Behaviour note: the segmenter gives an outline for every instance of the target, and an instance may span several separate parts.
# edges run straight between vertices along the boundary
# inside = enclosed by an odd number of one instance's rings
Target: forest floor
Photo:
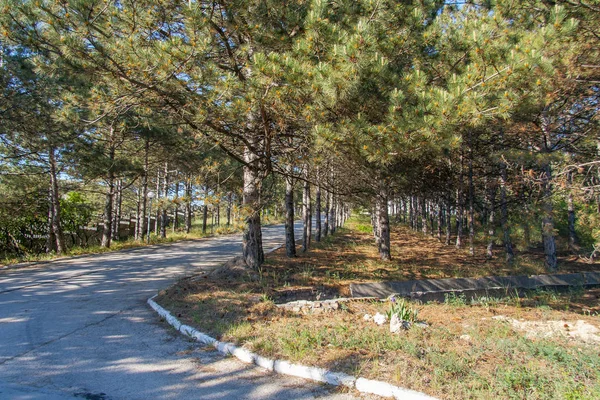
[[[499,254],[491,261],[482,256],[471,257],[463,250],[441,244],[437,239],[395,225],[392,236],[393,262],[378,261],[373,239],[366,221],[353,218],[343,229],[316,245],[307,253],[289,260],[283,248],[270,255],[254,280],[218,279],[204,275],[188,278],[161,293],[156,300],[181,320],[221,340],[234,342],[262,355],[385,381],[445,399],[464,398],[579,398],[600,398],[600,289],[574,289],[564,294],[544,289],[529,293],[526,297],[478,298],[469,301],[461,296],[448,297],[444,303],[408,303],[408,307],[418,311],[418,319],[427,323],[426,327],[415,326],[399,333],[390,333],[389,324],[379,326],[362,316],[389,311],[392,304],[382,301],[341,302],[339,310],[325,314],[305,314],[282,310],[275,304],[302,298],[347,296],[349,284],[354,282],[544,273],[541,257],[535,250],[520,255],[513,266],[505,266]],[[563,254],[560,258],[560,271],[574,272],[600,269],[599,264],[589,264]]]

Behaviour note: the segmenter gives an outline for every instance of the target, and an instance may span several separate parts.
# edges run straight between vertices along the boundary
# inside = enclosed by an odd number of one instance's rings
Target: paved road
[[[212,267],[241,252],[241,235],[214,238],[61,261],[34,268],[0,273],[0,399],[67,399],[78,398],[91,400],[130,399],[309,399],[317,398],[350,399],[350,395],[331,392],[327,387],[300,379],[280,376],[223,356],[211,349],[202,349],[160,321],[145,303],[148,298],[180,277]],[[282,225],[264,228],[265,250],[277,245],[284,236]]]

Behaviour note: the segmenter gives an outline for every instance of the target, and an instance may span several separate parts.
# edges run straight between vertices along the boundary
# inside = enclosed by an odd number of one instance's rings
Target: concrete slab
[[[579,273],[574,273],[570,274],[563,274],[541,275],[536,275],[529,278],[534,282],[536,287],[556,287],[579,286],[583,286],[585,283],[585,278],[583,274]]]
[[[476,278],[462,278],[398,281],[352,284],[350,288],[352,297],[371,297],[386,298],[393,294],[424,301],[433,300],[444,300],[444,296],[452,293],[473,296],[491,295],[498,296],[512,294],[516,291],[520,293],[525,290],[530,290],[538,288],[561,288],[600,285],[600,272],[588,272],[584,273],[557,274],[528,276],[523,275],[499,277],[495,276]]]
[[[585,279],[586,285],[600,285],[600,272],[584,272],[583,274]]]

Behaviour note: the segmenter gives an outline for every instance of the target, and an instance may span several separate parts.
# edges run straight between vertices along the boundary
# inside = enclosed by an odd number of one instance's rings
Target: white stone
[[[471,342],[471,336],[467,334],[464,334],[460,336],[460,339],[467,342]]]
[[[378,325],[382,325],[387,322],[387,317],[384,315],[378,312],[378,314],[377,312],[373,318],[373,321]]]
[[[274,365],[275,361],[271,359],[257,355],[255,355],[255,358],[254,363],[258,366],[265,369],[272,371],[274,370]]]
[[[373,380],[369,380],[364,378],[358,378],[355,384],[356,388],[359,392],[366,393],[374,394],[385,397],[393,397],[393,385],[383,382]]]
[[[274,371],[281,374],[290,375],[322,382],[327,382],[327,379],[325,377],[327,370],[321,368],[311,367],[301,365],[293,364],[287,361],[281,360],[276,360],[274,364]]]
[[[183,334],[187,336],[192,337],[193,333],[194,333],[195,329],[190,326],[182,324],[179,328],[179,331]]]
[[[232,348],[231,354],[240,360],[246,363],[253,364],[256,356],[256,355],[248,350],[248,349],[237,347],[233,349]]]
[[[326,382],[332,385],[339,386],[344,386],[353,388],[355,385],[356,377],[347,374],[328,371],[325,375]]]
[[[366,321],[371,321],[373,318],[373,316],[369,314],[366,314],[363,316],[363,320]]]
[[[197,331],[195,331],[192,335],[195,339],[201,343],[208,345],[211,345],[217,340],[201,332]]]
[[[390,332],[392,333],[396,333],[400,331],[402,327],[402,324],[400,320],[396,314],[393,314],[390,320]]]
[[[399,400],[435,400],[435,398],[422,393],[392,385],[385,382],[370,380],[363,378],[358,378],[356,381],[356,389],[360,392],[374,394],[384,397],[392,397]]]

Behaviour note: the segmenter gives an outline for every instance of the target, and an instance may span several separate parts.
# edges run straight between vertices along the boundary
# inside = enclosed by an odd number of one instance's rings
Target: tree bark
[[[390,237],[389,215],[388,204],[388,189],[385,183],[380,187],[378,201],[379,205],[378,210],[378,224],[380,241],[379,239],[379,248],[380,258],[386,261],[391,260]]]
[[[443,215],[443,208],[442,204],[443,204],[441,200],[440,199],[437,205],[437,238],[441,243],[442,237]]]
[[[101,247],[109,248],[111,244],[112,234],[112,224],[113,220],[112,215],[113,209],[115,178],[113,167],[115,155],[115,147],[113,142],[114,134],[114,129],[111,125],[110,131],[109,150],[109,158],[111,162],[111,167],[109,167],[106,183],[107,183],[107,190],[105,198],[105,202],[103,226],[103,231],[101,243]]]
[[[260,215],[260,185],[261,181],[258,169],[258,157],[249,150],[251,149],[246,149],[244,153],[244,159],[247,164],[244,167],[243,180],[244,184],[243,191],[243,204],[245,212],[245,220],[246,224],[243,236],[243,256],[246,263],[250,268],[257,270],[264,261],[264,254],[262,246],[262,237]]]
[[[415,216],[414,209],[414,197],[412,196],[410,196],[409,201],[409,224],[411,229],[416,230],[415,222],[414,221],[415,219],[414,214]]]
[[[193,189],[192,184],[192,177],[188,174],[186,179],[185,186],[185,193],[186,198],[185,211],[185,232],[190,234],[192,223],[192,207],[191,209]]]
[[[161,184],[160,186],[161,179],[160,177],[161,173],[160,168],[157,169],[156,190],[156,199],[157,203],[156,204],[155,223],[154,232],[155,230],[155,235],[158,236],[160,231],[160,226],[159,222],[162,213],[160,205],[161,191]]]
[[[334,234],[337,226],[337,222],[335,217],[336,213],[336,207],[337,207],[335,195],[332,191],[331,195],[330,214],[329,220],[330,230],[330,234]]]
[[[511,265],[514,260],[514,253],[511,240],[510,233],[510,228],[508,224],[507,189],[506,191],[507,179],[507,167],[505,163],[502,163],[501,166],[500,182],[501,196],[501,225],[503,233],[503,237],[504,245],[506,256],[506,262]]]
[[[166,238],[167,224],[167,205],[168,199],[169,183],[168,162],[165,162],[164,176],[163,183],[163,193],[164,199],[161,216],[160,235],[162,238]]]
[[[469,231],[469,253],[472,257],[475,255],[474,244],[474,193],[473,170],[473,159],[472,136],[472,131],[469,134],[469,149],[468,172],[469,198],[469,213],[468,217]]]
[[[141,198],[140,211],[138,215],[138,219],[136,225],[136,240],[142,240],[147,230],[146,227],[147,219],[146,221],[147,204],[148,184],[149,162],[149,141],[147,138],[145,141],[144,164],[142,179],[142,189]]]
[[[568,220],[569,242],[569,247],[570,251],[574,253],[579,250],[579,243],[575,228],[576,217],[573,198],[572,183],[572,174],[570,171],[567,175],[568,188],[567,201]]]
[[[488,216],[488,244],[486,250],[486,254],[487,258],[493,258],[493,250],[495,234],[495,211],[496,203],[495,205],[496,193],[496,186],[492,183],[488,189],[488,205],[489,209]]]
[[[48,215],[47,224],[48,222],[47,228],[48,234],[46,242],[46,253],[50,253],[56,250],[56,237],[54,233],[53,223],[54,219],[54,214],[53,188],[51,183],[49,187],[48,194]]]
[[[457,203],[456,218],[456,229],[457,233],[456,242],[456,247],[457,249],[462,247],[463,213],[463,156],[461,151],[460,160],[459,179],[456,192]]]
[[[58,182],[58,170],[56,158],[56,149],[52,146],[49,150],[49,170],[50,174],[51,196],[52,224],[52,228],[56,244],[56,254],[62,254],[67,250],[62,227],[60,211],[60,198]]]
[[[422,233],[426,235],[428,232],[427,210],[426,200],[422,198],[419,198],[420,216],[422,226],[421,227]]]
[[[119,240],[120,234],[120,228],[122,213],[122,192],[123,184],[122,179],[118,179],[116,183],[116,189],[114,203],[114,216],[113,227],[112,232],[113,240]]]
[[[323,236],[326,237],[329,233],[329,219],[330,199],[330,195],[329,191],[326,190],[325,195],[325,200],[324,219]]]
[[[307,252],[310,247],[311,237],[311,227],[312,223],[311,218],[311,208],[310,185],[308,182],[308,168],[306,165],[304,169],[304,174],[305,180],[303,186],[303,231],[302,252]]]
[[[208,197],[208,186],[209,185],[205,184],[204,197],[203,214],[202,233],[205,234],[207,230],[208,207],[207,203]]]
[[[296,251],[294,227],[294,189],[292,173],[292,167],[290,164],[287,168],[288,176],[286,176],[285,207],[286,212],[285,227],[285,236],[286,254],[288,258],[296,257]]]
[[[556,247],[554,235],[553,208],[551,199],[553,190],[552,185],[552,171],[550,163],[548,162],[543,166],[542,185],[544,193],[544,199],[542,205],[543,214],[542,225],[542,235],[545,257],[545,267],[550,272],[554,272],[558,269],[557,262]]]
[[[316,188],[315,199],[315,217],[316,221],[315,234],[315,238],[316,242],[321,242],[321,231],[322,227],[321,220],[321,190],[320,183],[318,183]]]
[[[451,200],[451,195],[449,192],[446,201],[446,213],[445,218],[446,232],[445,243],[446,245],[450,245],[451,241]]]
[[[180,183],[179,181],[178,172],[176,172],[175,188],[174,199],[175,197],[174,208],[174,217],[172,229],[173,233],[175,233],[179,227],[179,219],[178,221],[179,213],[179,187]]]

